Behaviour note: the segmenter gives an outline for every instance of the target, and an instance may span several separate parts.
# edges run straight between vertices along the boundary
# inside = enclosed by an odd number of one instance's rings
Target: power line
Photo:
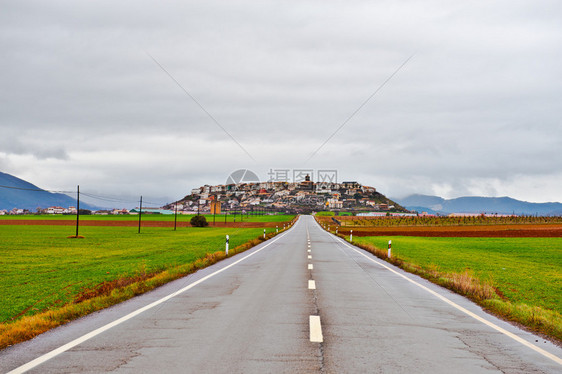
[[[415,55],[411,55],[373,92],[344,122],[314,151],[305,162],[305,164],[317,154],[324,146],[326,144],[347,124],[367,103],[388,83]]]
[[[160,207],[166,205],[168,204],[166,203],[163,204],[159,202],[158,203],[156,202],[152,202],[143,200],[143,203],[158,207]]]
[[[172,75],[152,56],[147,51],[146,53],[178,86],[178,87],[200,107],[214,123],[227,135],[254,161],[256,161],[250,153],[230,134],[211,114],[191,95]]]
[[[79,191],[80,196],[85,196],[92,199],[108,202],[115,203],[134,204],[138,203],[138,200],[127,200],[106,195],[99,195],[81,191]],[[0,185],[0,188],[27,191],[38,192],[51,193],[74,194],[78,191],[62,191],[48,190],[36,188],[28,188],[18,187],[12,186]],[[149,205],[153,207],[160,207],[166,205],[166,203],[144,201],[144,203]],[[76,197],[68,196],[74,199]]]
[[[90,198],[109,202],[120,203],[135,203],[138,201],[120,199],[115,197],[98,195],[93,194],[84,192],[81,192],[81,194]]]
[[[117,203],[135,204],[139,202],[138,200],[127,200],[115,197],[92,194],[92,193],[81,192],[80,194],[86,196],[90,198],[108,202]],[[166,203],[162,204],[159,202],[152,202],[143,200],[143,205],[146,204],[156,207],[160,207],[161,206],[166,205]]]
[[[64,191],[48,190],[36,188],[37,189],[30,188],[26,188],[11,186],[0,185],[0,188],[12,189],[19,190],[31,191],[38,192],[57,193],[62,193],[64,194],[69,193],[73,193],[77,191]]]

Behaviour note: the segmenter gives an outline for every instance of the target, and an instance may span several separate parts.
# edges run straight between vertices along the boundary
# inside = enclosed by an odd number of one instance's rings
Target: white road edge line
[[[436,292],[396,271],[383,263],[367,255],[361,251],[349,245],[347,242],[343,241],[338,237],[337,239],[346,246],[371,261],[383,267],[433,295],[448,304],[471,317],[520,343],[561,365],[562,365],[562,359],[547,351],[506,330],[495,324],[483,318],[468,310]],[[330,235],[332,234],[326,233]]]
[[[313,290],[317,289],[316,288],[315,281],[313,280],[309,280],[308,283],[308,289]]]
[[[322,343],[323,341],[322,329],[321,327],[320,316],[316,316],[312,315],[310,317],[309,315],[310,333],[310,340],[311,342]]]
[[[212,273],[181,289],[150,304],[143,307],[99,328],[76,339],[29,362],[7,373],[8,374],[18,374],[23,373],[45,362],[94,337],[120,324],[137,316],[142,313],[171,299],[183,293],[214,276],[234,266],[252,256],[258,253],[283,237],[286,233],[282,233],[278,238],[274,239],[259,249],[251,253],[227,266]]]

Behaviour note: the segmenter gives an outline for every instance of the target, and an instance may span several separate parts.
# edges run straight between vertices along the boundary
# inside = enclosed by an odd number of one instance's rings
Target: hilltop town
[[[359,212],[365,211],[396,212],[407,212],[406,209],[376,191],[374,187],[364,186],[357,182],[351,181],[338,183],[326,182],[313,182],[308,175],[305,180],[297,183],[285,182],[275,182],[245,183],[210,186],[206,185],[192,190],[191,194],[176,202],[163,207],[167,209],[182,211],[197,211],[203,213],[219,213],[223,211],[242,210],[249,211],[263,209],[270,211],[278,211],[296,213],[305,213],[326,210],[337,211],[341,210]]]

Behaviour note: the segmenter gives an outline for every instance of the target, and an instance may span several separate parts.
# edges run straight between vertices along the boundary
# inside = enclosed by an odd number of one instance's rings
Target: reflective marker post
[[[352,241],[353,235],[352,237],[353,230],[350,230],[350,242]]]
[[[266,229],[264,229],[263,236],[264,240],[266,237]]]
[[[225,251],[227,256],[228,256],[229,246],[229,235],[226,235],[226,249]]]
[[[388,245],[388,252],[387,257],[390,258],[391,258],[391,240],[389,240]]]

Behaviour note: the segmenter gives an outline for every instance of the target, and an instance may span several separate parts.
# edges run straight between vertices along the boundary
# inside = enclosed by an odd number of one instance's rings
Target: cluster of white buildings
[[[40,209],[38,208],[36,212],[32,212],[27,209],[15,208],[8,210],[0,210],[0,215],[21,215],[38,213],[39,214],[76,214],[76,207],[71,206],[67,208],[65,208],[58,206],[52,206],[45,209]]]
[[[352,209],[382,211],[388,211],[396,208],[391,201],[377,192],[374,187],[364,186],[355,181],[338,183],[330,182],[312,182],[307,175],[304,181],[295,183],[287,182],[276,182],[246,183],[213,186],[207,185],[192,190],[191,195],[176,204],[192,204],[202,212],[209,211],[212,201],[220,201],[224,209],[236,209],[240,208],[248,210],[258,206],[272,208],[276,210],[292,209],[304,207],[315,210],[327,210]],[[173,209],[173,204],[167,207]]]
[[[32,212],[27,209],[16,208],[9,210],[0,210],[0,215],[15,215],[38,214],[63,215],[75,215],[77,212],[77,208],[73,206],[66,208],[58,206],[52,206],[47,208],[43,209],[38,208],[35,212]],[[110,210],[100,210],[92,212],[92,214],[105,215],[113,215],[130,214],[130,211],[126,209],[112,209]]]

